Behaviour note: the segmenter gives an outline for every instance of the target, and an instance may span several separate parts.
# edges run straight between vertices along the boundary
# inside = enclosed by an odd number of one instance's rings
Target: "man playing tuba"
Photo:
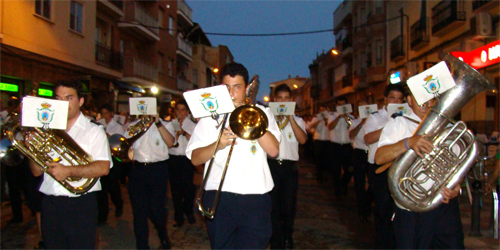
[[[396,242],[395,248],[400,249],[464,249],[464,238],[458,201],[457,197],[460,192],[460,185],[456,185],[455,188],[451,189],[444,187],[441,192],[443,197],[441,205],[432,211],[419,213],[409,211],[403,208],[396,202],[395,214],[393,216],[393,225]],[[413,113],[391,119],[382,130],[378,144],[378,148],[375,155],[375,162],[379,165],[383,165],[394,160],[399,156],[403,154],[410,149],[414,150],[420,157],[431,152],[434,145],[427,139],[420,135],[412,135],[420,123],[423,117],[429,112],[434,100],[429,101],[429,105],[418,105],[413,95],[409,92],[407,95],[408,104],[412,109]]]
[[[96,178],[107,175],[111,166],[111,156],[108,141],[104,130],[92,122],[81,113],[80,108],[84,104],[83,89],[81,83],[77,80],[64,80],[55,84],[55,95],[56,99],[69,102],[66,132],[83,150],[92,156],[93,161],[86,165],[72,166],[65,166],[61,163],[51,162],[45,163],[49,167],[45,174],[36,163],[30,161],[31,170],[36,177],[44,173],[43,181],[39,191],[44,194],[41,213],[41,228],[44,244],[47,249],[94,249],[96,245],[98,207],[97,206],[97,191],[101,190],[99,179],[93,187],[83,194],[73,194],[62,186],[59,181],[63,181],[69,177]]]

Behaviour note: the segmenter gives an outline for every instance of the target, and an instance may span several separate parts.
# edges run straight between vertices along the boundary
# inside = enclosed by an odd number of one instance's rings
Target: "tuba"
[[[128,127],[126,132],[132,137],[127,139],[123,135],[117,134],[111,135],[109,138],[109,143],[111,151],[112,156],[120,161],[125,162],[131,161],[133,158],[133,151],[131,147],[135,141],[136,141],[143,135],[147,132],[155,120],[152,116],[141,116],[140,121],[135,124]]]
[[[423,119],[413,135],[421,135],[431,140],[434,146],[434,150],[423,158],[419,158],[413,150],[409,150],[394,161],[388,172],[389,189],[395,201],[407,209],[414,212],[425,212],[437,208],[441,203],[442,196],[440,192],[444,186],[452,188],[459,184],[475,161],[478,151],[478,146],[473,134],[468,130],[466,124],[461,121],[457,122],[452,119],[474,96],[481,92],[495,89],[491,82],[471,67],[453,56],[447,55],[445,59],[457,86],[448,90],[440,96]],[[451,122],[454,126],[448,126]]]
[[[246,97],[245,105],[240,106],[233,111],[230,116],[229,113],[225,114],[223,119],[220,125],[222,125],[212,155],[212,157],[207,168],[200,190],[197,200],[198,207],[202,215],[210,219],[214,218],[228,166],[235,143],[236,139],[232,141],[232,142],[221,178],[219,186],[215,196],[213,205],[211,209],[205,209],[203,205],[202,199],[205,192],[206,183],[207,183],[216,154],[221,137],[226,126],[225,125],[229,115],[229,125],[234,134],[243,139],[248,140],[254,140],[263,136],[267,130],[269,122],[265,113],[259,108],[251,104],[255,103],[259,84],[258,75],[255,75],[250,82],[249,86],[249,90]]]
[[[34,128],[29,133],[31,137],[28,141],[26,137],[29,129],[20,126],[19,114],[12,122],[8,124],[4,132],[12,145],[24,155],[41,167],[42,172],[45,172],[53,177],[57,181],[52,175],[47,172],[48,166],[44,163],[49,162],[59,162],[63,160],[72,165],[86,165],[93,161],[92,157],[83,150],[65,131],[61,130]],[[83,194],[93,187],[99,178],[91,178],[69,177],[66,179],[58,182],[71,193],[76,194]]]

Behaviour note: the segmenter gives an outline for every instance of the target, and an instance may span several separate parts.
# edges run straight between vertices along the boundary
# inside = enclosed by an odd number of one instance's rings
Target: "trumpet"
[[[218,190],[217,190],[212,208],[205,210],[202,200],[205,190],[206,184],[208,180],[219,143],[228,119],[231,130],[239,137],[246,140],[254,140],[259,138],[264,135],[267,130],[269,122],[265,113],[259,108],[254,105],[259,83],[258,75],[255,75],[250,82],[249,93],[246,98],[245,105],[240,106],[233,111],[229,117],[229,113],[225,114],[221,123],[220,122],[221,127],[212,155],[212,157],[207,168],[206,172],[197,200],[198,207],[202,215],[210,219],[214,218],[228,166],[229,164],[236,139],[232,141],[226,162],[222,174]]]

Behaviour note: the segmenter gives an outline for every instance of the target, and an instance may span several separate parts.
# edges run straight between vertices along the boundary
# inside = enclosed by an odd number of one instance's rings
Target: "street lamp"
[[[154,85],[151,89],[151,92],[156,95],[158,92],[158,88],[155,86]]]
[[[265,102],[269,102],[269,97],[268,96],[264,96],[263,99]]]
[[[339,54],[338,51],[337,51],[334,49],[331,50],[331,51],[333,55],[338,55]]]
[[[213,71],[213,73],[218,73],[219,69],[218,68],[214,68]]]

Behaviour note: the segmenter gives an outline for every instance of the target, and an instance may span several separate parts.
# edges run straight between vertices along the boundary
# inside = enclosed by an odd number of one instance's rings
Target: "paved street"
[[[374,226],[372,217],[368,223],[361,223],[355,210],[354,193],[352,182],[347,197],[340,201],[334,202],[330,191],[330,185],[318,185],[315,176],[315,169],[313,165],[302,161],[300,172],[298,207],[294,237],[295,245],[297,249],[361,249],[372,248]],[[110,205],[111,209],[107,224],[100,226],[99,249],[130,249],[135,247],[131,210],[126,187],[122,186],[123,196],[125,200],[124,215],[117,220],[114,216],[114,206]],[[24,222],[20,224],[8,224],[7,221],[12,218],[10,204],[3,204],[1,212],[1,249],[31,249],[39,240],[35,219],[24,205]],[[173,249],[209,249],[209,244],[204,222],[196,212],[197,221],[194,225],[186,224],[181,228],[173,228],[173,216],[171,199],[169,199],[168,209],[169,213],[168,230]],[[490,196],[484,198],[481,214],[481,237],[469,237],[471,214],[467,196],[463,195],[461,199],[462,218],[465,234],[465,244],[467,249],[499,249],[499,241],[492,238],[492,230],[488,230],[491,204]],[[160,244],[153,226],[150,222],[150,248],[157,248]],[[195,177],[198,187],[201,182],[201,167]]]

